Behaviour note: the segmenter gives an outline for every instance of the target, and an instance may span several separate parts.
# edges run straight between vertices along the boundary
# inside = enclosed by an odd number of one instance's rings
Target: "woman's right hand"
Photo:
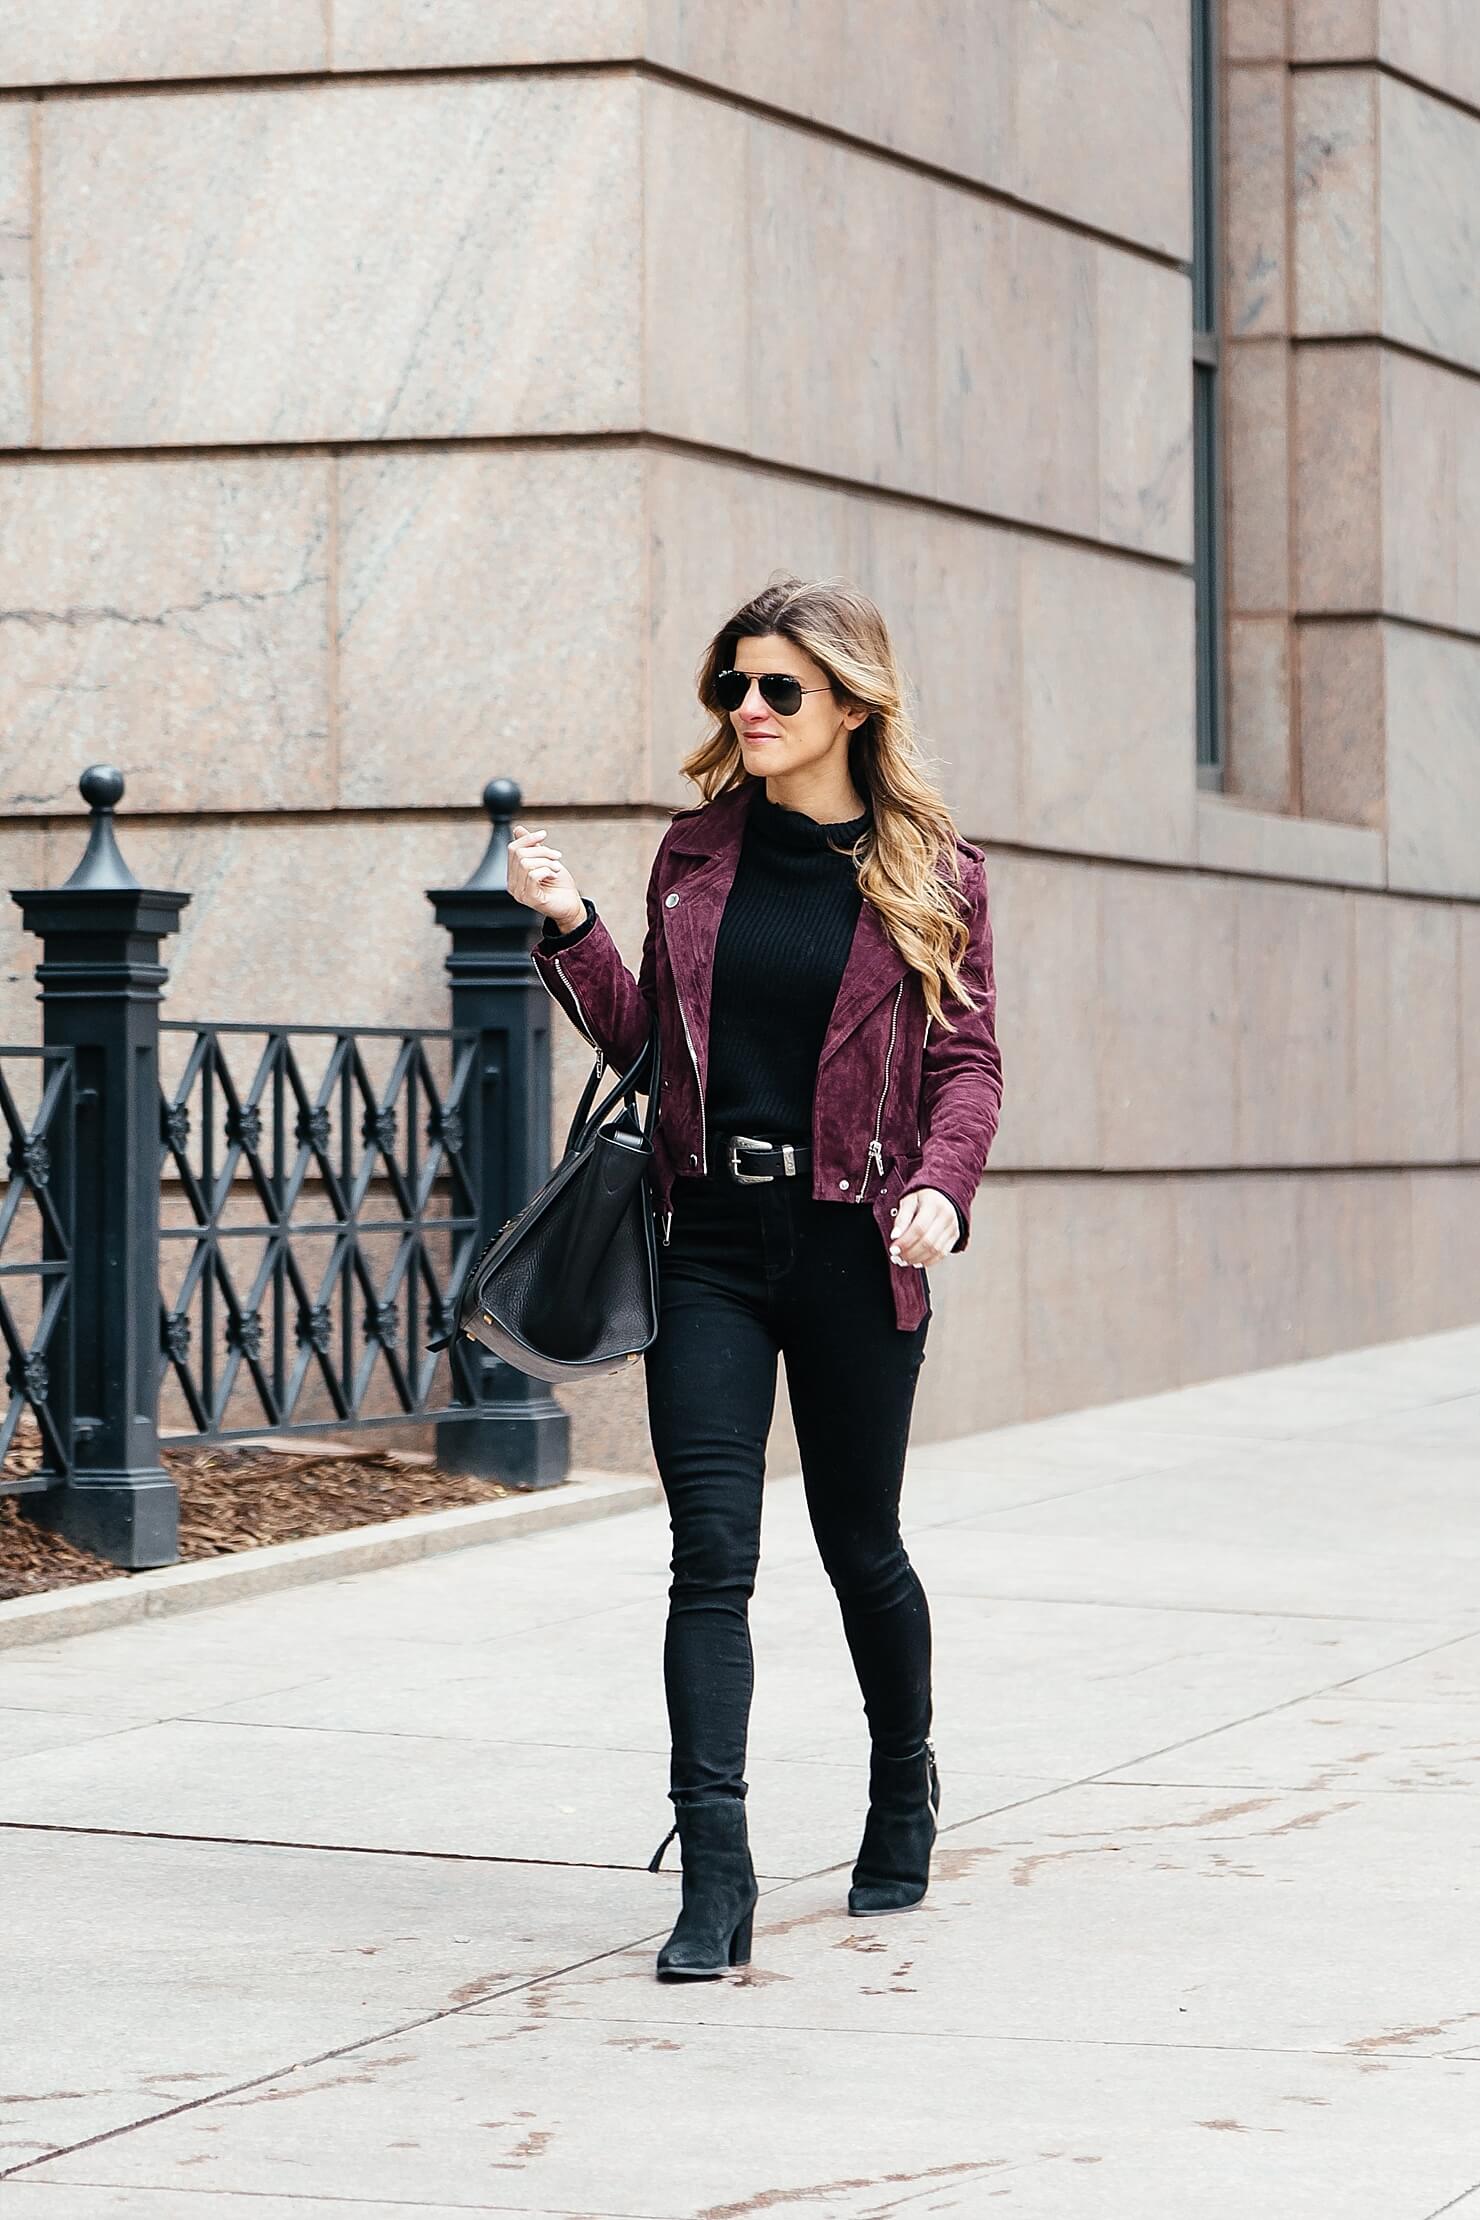
[[[517,823],[513,824],[508,859],[508,886],[515,899],[540,915],[551,919],[560,931],[569,931],[585,920],[585,903],[570,873],[560,859],[560,851],[546,845],[546,828],[530,829]]]

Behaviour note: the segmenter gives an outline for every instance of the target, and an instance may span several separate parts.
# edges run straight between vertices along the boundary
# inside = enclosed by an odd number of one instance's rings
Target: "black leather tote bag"
[[[453,1331],[476,1341],[520,1371],[550,1382],[614,1371],[638,1359],[656,1336],[658,1320],[657,1236],[649,1187],[653,1133],[661,1086],[657,1024],[637,1061],[592,1109],[604,1064],[599,1057],[585,1085],[560,1162],[537,1192],[500,1230],[471,1267],[456,1303]],[[640,1121],[635,1096],[645,1082],[647,1108]]]

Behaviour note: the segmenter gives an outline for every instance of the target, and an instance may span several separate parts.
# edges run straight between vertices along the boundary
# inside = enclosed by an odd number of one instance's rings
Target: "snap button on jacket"
[[[1003,1070],[995,1036],[995,981],[983,850],[959,839],[962,902],[969,906],[969,944],[959,971],[978,1008],[946,1003],[952,1033],[929,1021],[920,980],[889,940],[877,911],[864,900],[822,1049],[813,1104],[812,1191],[815,1199],[869,1204],[887,1251],[900,1199],[914,1188],[933,1187],[959,1205],[964,1228],[956,1249],[967,1246],[972,1206],[1000,1115]],[[655,1134],[654,1200],[666,1216],[676,1175],[710,1165],[703,1102],[707,1072],[713,956],[721,918],[736,873],[747,810],[748,780],[673,820],[659,846],[648,885],[646,937],[638,977],[633,979],[599,913],[581,939],[554,953],[537,943],[532,957],[540,979],[574,1024],[617,1071],[634,1062],[657,1014],[665,1079]],[[927,1300],[919,1271],[890,1264],[896,1325],[909,1331],[923,1318]]]

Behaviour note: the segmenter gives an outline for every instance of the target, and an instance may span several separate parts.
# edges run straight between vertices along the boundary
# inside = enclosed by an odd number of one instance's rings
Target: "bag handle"
[[[661,1061],[659,1028],[655,1017],[647,1041],[628,1071],[619,1077],[594,1110],[590,1107],[606,1063],[604,1052],[599,1053],[587,1080],[567,1137],[566,1155],[583,1145],[619,1098],[628,1099],[636,1112],[635,1098],[645,1069],[651,1063],[651,1075],[647,1091],[647,1106],[642,1118],[643,1140],[650,1145],[657,1114],[661,1082]]]

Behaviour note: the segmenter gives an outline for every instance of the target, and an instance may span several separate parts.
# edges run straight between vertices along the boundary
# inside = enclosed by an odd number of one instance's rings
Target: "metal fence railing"
[[[0,1049],[0,1141],[4,1148],[5,1185],[0,1192],[0,1338],[4,1354],[6,1398],[0,1405],[0,1493],[40,1493],[70,1467],[72,1456],[69,1346],[73,1214],[70,1184],[75,1097],[72,1053],[60,1048],[4,1047]]]
[[[439,1363],[426,1340],[448,1329],[452,1298],[475,1249],[480,1220],[473,1162],[475,1036],[469,1033],[165,1023],[160,1046],[185,1050],[179,1078],[160,1095],[165,1192],[161,1227],[162,1381],[181,1407],[178,1427],[163,1410],[164,1438],[211,1437],[451,1414],[474,1400],[460,1348],[451,1345],[452,1397],[438,1393]]]
[[[531,1488],[559,1482],[568,1470],[569,1421],[546,1388],[466,1340],[434,1353],[467,1262],[547,1176],[550,1160],[550,1005],[528,959],[538,919],[507,892],[507,850],[521,795],[513,781],[493,780],[483,794],[493,831],[471,879],[428,896],[449,939],[450,1027],[404,1029],[161,1021],[162,949],[190,896],[139,885],[119,852],[112,821],[123,777],[96,766],[79,783],[93,814],[85,854],[62,886],[15,892],[26,930],[41,939],[42,1045],[0,1050],[0,1132],[8,1173],[0,1197],[0,1324],[7,1392],[0,1429],[0,1490],[23,1497],[24,1514],[129,1567],[170,1562],[178,1552],[178,1500],[160,1443],[416,1421],[434,1425],[437,1453],[449,1466]]]

